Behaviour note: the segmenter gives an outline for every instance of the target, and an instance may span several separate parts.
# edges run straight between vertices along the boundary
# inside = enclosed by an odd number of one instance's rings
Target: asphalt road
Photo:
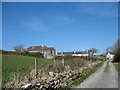
[[[118,88],[118,72],[116,70],[114,65],[112,65],[114,64],[110,62],[108,63],[109,67],[109,71],[108,72],[104,72],[105,67],[107,63],[106,61],[99,69],[88,78],[82,83],[78,86],[75,88]]]

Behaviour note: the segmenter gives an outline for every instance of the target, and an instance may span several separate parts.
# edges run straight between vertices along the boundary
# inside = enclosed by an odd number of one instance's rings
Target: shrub
[[[64,56],[56,56],[55,59],[58,60],[62,60],[63,57],[65,61],[75,59],[82,59],[90,61],[92,60],[93,61],[99,60],[103,61],[105,58],[106,57],[94,56],[88,56],[90,57],[86,56],[73,56],[68,55]]]
[[[40,58],[44,58],[43,54],[39,52],[29,52],[29,56],[37,57]]]
[[[115,54],[113,62],[120,62],[120,47],[119,49],[115,51]]]
[[[21,55],[21,53],[20,52],[12,51],[6,51],[2,50],[2,54],[6,54],[13,55]]]
[[[44,58],[43,54],[39,52],[30,52],[26,50],[22,51],[24,52],[11,51],[6,51],[2,50],[2,54],[15,55],[20,55],[27,56],[31,56],[40,58]]]
[[[76,58],[80,58],[82,57],[76,56],[67,55],[65,56],[56,56],[55,59],[58,60],[62,60],[60,59],[64,58],[64,60],[70,60]]]
[[[64,63],[65,66],[62,65],[64,64],[60,63],[50,64],[45,67],[47,68],[44,68],[44,71],[47,75],[48,72],[52,72],[59,73],[64,72],[66,70],[65,67],[66,66],[69,66],[69,70],[75,70],[81,67],[86,66],[87,62],[86,64],[86,61],[79,58],[80,59],[72,59],[71,61],[67,62]]]
[[[21,51],[21,55],[28,56],[29,56],[29,51],[25,50],[22,52]]]
[[[62,56],[55,56],[56,61],[57,60],[61,60],[62,58]]]
[[[74,59],[69,62],[66,63],[66,65],[69,65],[71,70],[73,70],[77,69],[86,65],[86,61],[79,58],[75,59]]]

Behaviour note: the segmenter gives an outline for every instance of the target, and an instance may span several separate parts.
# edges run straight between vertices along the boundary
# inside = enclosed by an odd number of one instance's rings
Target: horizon
[[[44,45],[48,47],[55,47],[57,52],[61,52],[62,51],[67,52],[76,50],[77,51],[83,51],[87,50],[91,48],[95,48],[99,50],[100,51],[96,54],[100,54],[104,53],[106,48],[114,45],[118,38],[118,9],[117,2],[98,2],[100,3],[94,2],[64,2],[36,2],[38,3],[33,2],[29,3],[30,2],[25,2],[21,3],[21,2],[17,3],[11,2],[3,2],[2,7],[3,23],[3,32],[2,30],[3,36],[2,45],[3,45],[2,49],[5,50],[11,51],[14,46],[22,44],[26,46],[24,47],[27,48],[30,46],[39,46]]]

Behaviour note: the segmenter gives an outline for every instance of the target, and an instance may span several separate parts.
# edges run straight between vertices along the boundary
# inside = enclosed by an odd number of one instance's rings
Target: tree
[[[13,50],[18,51],[22,51],[24,49],[24,45],[16,45],[18,46],[14,46],[13,49]]]
[[[113,53],[114,49],[113,47],[107,47],[106,49],[106,53]]]
[[[115,52],[113,62],[120,62],[120,48],[118,48]]]
[[[91,56],[95,55],[93,54],[98,52],[98,49],[94,48],[92,48],[88,50],[88,52]]]
[[[115,42],[114,49],[114,57],[113,62],[120,62],[120,37],[116,43]]]
[[[120,47],[120,37],[116,43],[115,43],[113,47],[114,51],[118,50]]]

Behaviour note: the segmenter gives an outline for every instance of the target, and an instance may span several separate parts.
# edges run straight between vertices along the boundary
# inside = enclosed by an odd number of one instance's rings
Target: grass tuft
[[[107,62],[107,64],[104,70],[104,72],[108,72],[109,70],[109,62]]]

